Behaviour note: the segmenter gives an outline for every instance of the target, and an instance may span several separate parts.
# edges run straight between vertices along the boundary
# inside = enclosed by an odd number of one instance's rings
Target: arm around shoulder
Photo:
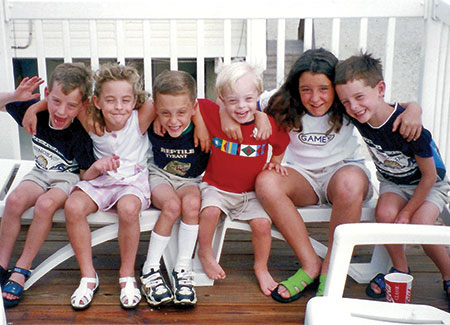
[[[401,103],[400,106],[405,107],[405,111],[396,118],[393,125],[393,132],[399,130],[400,134],[408,141],[417,140],[421,134],[422,128],[422,118],[421,120],[422,108],[415,102],[410,102],[406,103]]]

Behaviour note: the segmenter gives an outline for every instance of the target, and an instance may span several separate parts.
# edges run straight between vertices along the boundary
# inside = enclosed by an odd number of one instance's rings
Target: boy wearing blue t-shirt
[[[194,139],[194,131],[198,129],[192,121],[196,116],[199,106],[208,107],[215,104],[209,100],[196,98],[196,82],[187,72],[166,70],[157,76],[153,84],[153,98],[157,116],[161,125],[165,132],[163,136],[158,135],[154,132],[153,127],[148,128],[148,135],[152,144],[153,158],[149,165],[152,203],[155,207],[161,209],[161,213],[151,235],[146,261],[143,266],[141,279],[143,292],[151,306],[165,304],[173,300],[175,304],[190,306],[196,305],[197,299],[194,287],[191,261],[197,238],[201,197],[198,185],[201,181],[201,175],[205,170],[209,157],[209,152],[202,151],[200,146],[196,146]],[[178,235],[178,254],[174,270],[168,270],[173,278],[173,295],[160,272],[160,259],[170,239],[173,224],[181,215],[181,219]]]
[[[347,112],[352,118],[368,147],[377,169],[377,176],[380,182],[379,198],[376,209],[376,222],[391,223],[434,224],[443,208],[449,201],[448,193],[450,186],[446,176],[445,166],[429,131],[423,128],[420,136],[417,140],[410,142],[406,141],[398,132],[392,132],[393,121],[405,110],[398,104],[392,106],[384,101],[384,96],[386,85],[383,79],[380,60],[372,58],[370,54],[362,54],[347,59],[337,64],[335,77],[336,91]],[[423,246],[424,250],[437,266],[442,274],[444,289],[448,297],[448,288],[450,284],[450,258],[445,247],[438,245]],[[405,253],[402,245],[385,245],[394,264],[389,272],[410,273]],[[373,278],[365,291],[370,297],[379,298],[385,296],[385,286],[384,275],[380,273]]]
[[[75,117],[87,106],[92,86],[91,72],[83,65],[65,63],[56,67],[45,90],[45,95],[49,110],[38,114],[36,132],[31,141],[34,154],[35,166],[23,179],[16,189],[8,196],[0,227],[0,281],[2,285],[4,307],[12,307],[18,304],[23,294],[23,286],[30,273],[32,262],[46,238],[51,228],[53,216],[56,210],[62,208],[74,184],[78,182],[83,173],[94,161],[91,139]],[[0,94],[0,108],[6,106],[6,110],[22,127],[22,120],[27,109],[38,100],[39,94],[32,93],[43,81],[37,77],[24,79],[14,92]],[[28,231],[24,249],[16,264],[8,280],[7,269],[14,245],[19,234],[22,213],[34,205],[34,215],[32,223]]]

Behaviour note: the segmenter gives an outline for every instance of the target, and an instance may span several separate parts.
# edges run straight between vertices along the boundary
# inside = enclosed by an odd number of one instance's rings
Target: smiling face
[[[254,80],[255,76],[251,73],[247,73],[236,81],[233,89],[226,87],[223,91],[223,96],[221,98],[229,115],[236,121],[241,124],[253,121],[255,113],[257,109],[257,103],[260,95],[256,87]]]
[[[160,122],[164,129],[168,132],[170,136],[175,138],[180,136],[186,128],[190,125],[193,115],[196,113],[197,103],[192,101],[188,94],[170,95],[172,94],[161,94],[157,94],[155,102],[156,112],[159,118]]]
[[[68,128],[71,124],[73,120],[78,114],[82,108],[86,107],[87,101],[82,102],[82,95],[78,88],[72,90],[69,94],[65,94],[60,83],[55,82],[51,91],[47,88],[45,90],[45,94],[48,104],[48,110],[50,117],[50,124],[52,128],[60,130]]]
[[[346,110],[347,114],[359,121],[360,123],[364,123],[368,122],[372,125],[377,125],[384,121],[384,116],[381,116],[378,109],[384,102],[383,98],[385,89],[385,84],[382,80],[373,88],[368,85],[361,79],[355,79],[344,84],[340,84],[336,85],[336,91],[340,99]]]
[[[125,80],[114,80],[112,81],[108,81],[103,84],[99,95],[92,98],[94,104],[100,111],[101,109],[104,118],[106,129],[108,132],[121,130],[125,125],[136,105],[136,98],[133,89],[133,85],[129,82]]]
[[[302,73],[299,79],[299,92],[302,103],[309,113],[314,116],[322,116],[328,112],[332,105],[335,97],[334,87],[330,79],[325,74],[306,71]]]

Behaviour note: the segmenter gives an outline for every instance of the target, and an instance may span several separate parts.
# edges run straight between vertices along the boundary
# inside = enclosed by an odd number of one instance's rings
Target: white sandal
[[[97,274],[96,274],[95,278],[83,277],[81,278],[79,287],[76,289],[71,297],[71,304],[74,310],[83,310],[89,307],[92,301],[93,296],[99,287],[99,282]],[[95,283],[95,287],[92,289],[88,287],[88,283]]]
[[[137,288],[135,277],[122,277],[118,279],[120,284],[125,282],[127,284],[121,289],[120,300],[120,301],[122,308],[127,309],[132,309],[136,307],[139,303],[141,299],[141,294],[139,288]]]

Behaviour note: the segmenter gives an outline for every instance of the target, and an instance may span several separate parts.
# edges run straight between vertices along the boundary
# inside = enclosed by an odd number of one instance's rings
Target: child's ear
[[[386,85],[384,81],[382,80],[377,83],[376,87],[378,91],[379,96],[383,98],[385,94],[386,89]]]
[[[194,104],[193,106],[194,114],[198,111],[199,105],[199,103],[197,99],[196,99]]]
[[[48,98],[50,92],[47,86],[46,88],[45,86],[44,93],[45,98]]]
[[[85,100],[82,104],[81,110],[85,110],[88,106],[90,101],[89,102],[89,98]]]
[[[100,106],[99,105],[99,101],[98,97],[94,95],[93,97],[92,95],[92,101],[94,105],[97,109],[101,110]]]

